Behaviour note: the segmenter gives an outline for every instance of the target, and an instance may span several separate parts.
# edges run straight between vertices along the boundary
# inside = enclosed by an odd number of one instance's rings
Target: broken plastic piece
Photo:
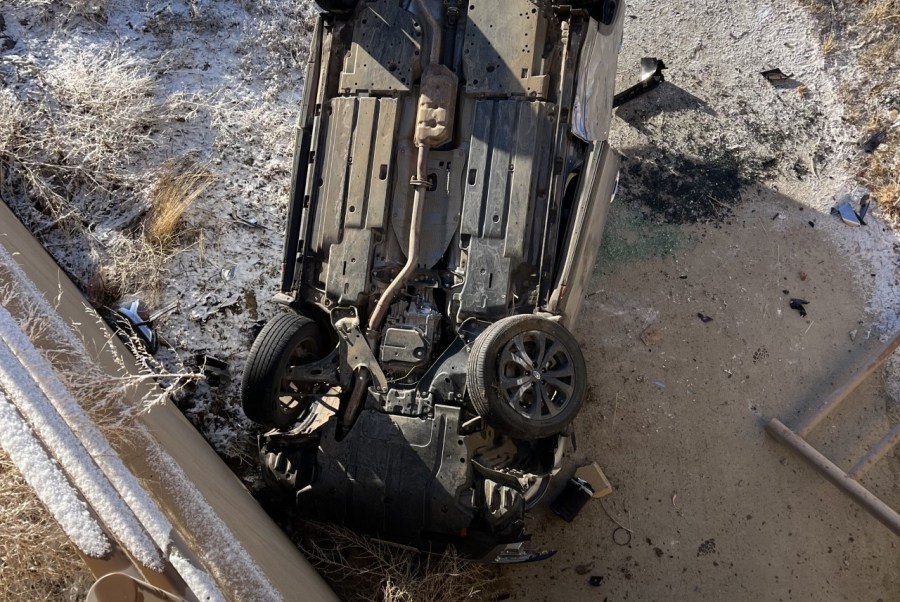
[[[791,298],[790,301],[790,308],[798,311],[801,317],[807,317],[807,312],[804,306],[810,303],[804,299]]]
[[[713,319],[713,318],[702,313],[698,312],[697,317],[704,323],[708,323],[714,320]]]
[[[659,86],[665,79],[662,71],[667,68],[663,61],[653,57],[645,57],[640,60],[641,68],[641,75],[639,83],[614,96],[613,105],[614,109],[643,95]]]
[[[594,492],[589,483],[586,481],[577,477],[573,477],[568,482],[566,486],[557,498],[551,503],[550,508],[552,512],[567,522],[572,522],[584,506],[593,496]]]
[[[500,564],[516,564],[541,561],[550,558],[556,554],[555,550],[530,551],[525,548],[525,542],[519,542],[506,545],[494,559],[493,562]]]
[[[148,313],[144,304],[140,300],[135,300],[129,304],[121,306],[114,310],[118,315],[124,318],[130,326],[132,331],[143,344],[147,352],[153,355],[158,351],[159,341],[156,334],[152,328],[152,322],[150,314]]]
[[[227,385],[230,380],[229,368],[227,363],[213,356],[203,354],[199,354],[194,358],[202,372],[207,378],[207,383],[212,387],[218,387],[223,385]]]
[[[237,266],[233,265],[229,268],[223,268],[221,271],[221,275],[224,280],[229,281],[233,280],[236,274]]]

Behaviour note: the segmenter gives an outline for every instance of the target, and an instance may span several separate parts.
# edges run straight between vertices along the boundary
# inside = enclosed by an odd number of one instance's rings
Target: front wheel
[[[247,417],[263,426],[284,429],[292,425],[315,401],[316,383],[300,383],[287,380],[288,367],[306,364],[320,359],[322,355],[322,336],[318,325],[310,319],[298,314],[280,314],[265,325],[253,343],[243,373],[241,388],[242,407]]]
[[[561,432],[574,420],[584,401],[586,390],[586,366],[580,347],[568,330],[556,322],[532,315],[518,315],[502,319],[489,326],[473,343],[468,362],[467,389],[475,410],[492,426],[516,438],[534,440],[555,435]]]

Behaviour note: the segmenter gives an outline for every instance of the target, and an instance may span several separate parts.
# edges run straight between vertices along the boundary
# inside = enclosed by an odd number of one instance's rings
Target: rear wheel
[[[520,315],[502,319],[488,327],[473,343],[468,362],[467,387],[474,408],[489,424],[514,437],[531,441],[561,433],[573,420],[582,406],[586,390],[586,367],[580,348],[572,335],[560,324],[547,319],[530,315]]]
[[[267,427],[288,428],[315,402],[316,383],[294,382],[287,378],[288,368],[312,362],[321,358],[323,342],[319,326],[310,319],[298,314],[280,314],[266,324],[254,342],[249,354],[242,378],[241,393],[242,407],[248,418]]]

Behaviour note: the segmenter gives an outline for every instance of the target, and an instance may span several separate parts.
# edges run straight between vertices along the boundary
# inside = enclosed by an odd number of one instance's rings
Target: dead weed
[[[316,523],[310,525],[309,537],[302,546],[310,561],[330,584],[341,598],[349,601],[414,602],[477,601],[490,599],[498,579],[495,567],[465,561],[455,554],[431,555],[391,545],[359,535],[348,529],[332,525]]]
[[[837,64],[857,64],[860,68],[858,74],[843,78],[838,87],[838,96],[845,108],[844,118],[858,129],[860,142],[866,142],[878,133],[882,141],[875,147],[858,153],[854,168],[860,180],[868,186],[887,220],[900,227],[900,122],[900,0],[834,0],[828,3],[814,0],[800,0],[822,23],[822,53]]]
[[[0,602],[17,602],[23,600],[48,600],[71,601],[83,600],[92,582],[91,576],[74,547],[43,505],[6,454],[0,449],[0,512],[4,518],[0,537]]]

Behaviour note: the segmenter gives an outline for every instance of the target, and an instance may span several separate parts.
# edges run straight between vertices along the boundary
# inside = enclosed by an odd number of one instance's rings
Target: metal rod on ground
[[[775,438],[790,447],[813,467],[816,471],[846,494],[891,530],[895,535],[900,536],[900,515],[833,463],[777,419],[772,419],[765,429]]]
[[[820,423],[842,404],[851,393],[873,372],[889,358],[900,345],[900,331],[898,331],[882,350],[874,357],[868,361],[860,368],[840,387],[829,396],[814,413],[806,417],[795,430],[796,434],[802,437],[806,436]]]
[[[899,423],[888,433],[861,459],[847,472],[848,476],[856,480],[862,478],[868,471],[900,442],[900,423]]]

